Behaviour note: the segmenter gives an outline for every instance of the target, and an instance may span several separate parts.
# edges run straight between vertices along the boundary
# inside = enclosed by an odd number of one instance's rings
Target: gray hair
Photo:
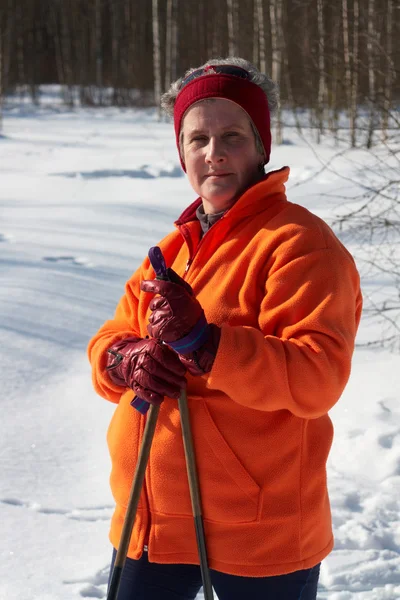
[[[161,107],[164,112],[172,118],[176,99],[185,78],[196,70],[207,66],[220,65],[234,65],[244,69],[250,74],[250,81],[259,86],[263,91],[267,98],[270,113],[272,116],[278,107],[279,97],[279,92],[278,87],[267,74],[261,73],[251,62],[239,57],[229,57],[225,58],[214,58],[209,60],[199,67],[189,69],[183,76],[172,83],[168,91],[161,96]],[[251,120],[250,122],[255,136],[257,150],[261,153],[265,152],[258,132]],[[182,145],[182,135],[180,135],[180,153],[183,160]]]

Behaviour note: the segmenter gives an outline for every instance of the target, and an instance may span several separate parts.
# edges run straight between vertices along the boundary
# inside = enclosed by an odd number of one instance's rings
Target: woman
[[[177,274],[172,281],[158,281],[147,258],[128,282],[113,319],[105,323],[88,345],[95,389],[100,395],[118,404],[109,428],[108,442],[112,460],[111,486],[116,503],[109,539],[117,549],[145,420],[130,406],[134,396],[162,405],[121,587],[121,600],[144,598],[195,598],[201,584],[177,402],[181,387],[187,387],[201,492],[211,578],[219,599],[315,599],[320,562],[334,547],[326,482],[326,462],[332,440],[332,424],[327,413],[340,397],[347,381],[361,309],[359,278],[352,258],[323,220],[285,198],[288,167],[265,174],[271,147],[270,113],[276,104],[276,88],[271,80],[242,58],[210,60],[202,68],[191,70],[163,96],[162,106],[172,116],[181,163],[198,198],[175,223],[176,229],[159,243],[168,265]],[[193,341],[201,323],[204,339],[199,349]],[[122,363],[116,364],[112,352],[123,353]]]

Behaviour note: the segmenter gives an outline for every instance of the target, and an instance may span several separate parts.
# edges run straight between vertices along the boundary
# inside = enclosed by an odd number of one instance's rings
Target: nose
[[[212,164],[224,162],[226,159],[226,155],[224,149],[223,144],[218,138],[213,136],[214,137],[210,137],[207,147],[206,156],[206,161],[208,164]]]

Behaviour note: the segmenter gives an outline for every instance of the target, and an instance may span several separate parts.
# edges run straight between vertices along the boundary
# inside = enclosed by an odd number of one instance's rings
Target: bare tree
[[[272,61],[271,77],[279,86],[281,81],[282,53],[282,31],[283,27],[282,22],[282,4],[281,0],[270,0],[270,11],[271,33]],[[282,122],[280,103],[276,113],[276,143],[281,144],[283,139]]]
[[[59,50],[61,55],[61,59],[63,67],[63,73],[65,86],[64,91],[64,100],[69,106],[73,106],[74,102],[73,93],[72,55],[72,39],[71,30],[69,24],[71,17],[70,5],[70,1],[64,0],[63,4],[60,5],[60,29],[59,33],[60,41],[60,46]]]
[[[318,70],[319,76],[318,85],[317,108],[318,136],[318,143],[320,140],[320,136],[324,131],[325,111],[327,91],[325,65],[325,31],[323,7],[323,0],[317,0],[317,12],[318,34],[318,38],[319,42],[318,47]]]
[[[2,12],[0,12],[0,136],[3,128],[3,72],[3,45],[2,22]]]
[[[255,0],[255,4],[257,8],[258,28],[258,37],[259,59],[259,66],[261,71],[265,73],[267,69],[266,60],[266,46],[265,42],[264,19],[264,15],[263,0]]]
[[[62,87],[64,100],[66,96],[65,91],[66,80],[65,76],[62,52],[62,47],[59,23],[59,13],[60,5],[55,2],[51,2],[49,6],[49,20],[48,24],[49,32],[49,36],[54,40],[55,58],[58,82]]]
[[[98,101],[100,105],[103,103],[103,70],[102,47],[102,12],[101,14],[102,5],[101,0],[95,0],[94,10],[95,36],[95,62],[96,82]]]
[[[351,78],[350,46],[349,37],[349,23],[348,4],[348,0],[342,0],[342,19],[343,41],[344,74],[347,108],[350,109],[350,100]]]
[[[376,336],[376,328],[368,337],[367,346],[384,346],[396,351],[400,351],[400,246],[398,242],[400,235],[400,182],[399,171],[400,163],[399,140],[394,135],[387,144],[365,151],[368,162],[368,174],[362,163],[352,176],[351,185],[357,184],[360,189],[360,194],[352,199],[354,209],[347,198],[333,225],[344,239],[351,241],[354,255],[364,282],[379,282],[379,286],[364,286],[364,307],[363,312],[365,321],[378,326],[379,336]],[[344,178],[340,169],[334,171],[339,177]],[[392,113],[392,118],[396,121],[396,116]],[[400,132],[400,122],[396,122]]]
[[[386,13],[386,72],[384,92],[383,111],[382,126],[383,132],[383,140],[385,143],[388,139],[388,120],[391,104],[394,75],[393,54],[393,15],[394,11],[393,6],[393,0],[387,0]]]
[[[367,148],[371,148],[373,141],[373,136],[375,127],[376,93],[375,52],[376,52],[375,45],[375,18],[376,20],[375,0],[368,0],[368,13],[367,20],[368,18],[367,40],[368,74],[368,99],[370,107],[369,121],[368,126]]]
[[[158,0],[152,0],[152,11],[153,9],[152,18],[153,40],[153,61],[154,83],[154,96],[155,102],[158,108],[158,112],[159,118],[161,115],[159,106],[159,102],[161,94],[161,69],[160,46],[159,20],[158,11]]]
[[[338,142],[338,131],[339,109],[339,77],[340,79],[339,53],[340,19],[341,21],[340,8],[334,11],[334,15],[332,21],[332,42],[331,71],[332,75],[330,84],[329,105],[330,110],[329,115],[329,125],[330,129],[335,135],[336,142]]]
[[[168,89],[171,83],[176,78],[177,44],[177,34],[176,11],[176,0],[167,0],[166,21],[166,43],[165,62],[166,60],[165,69],[165,78],[164,89]]]
[[[351,141],[351,146],[356,147],[357,123],[357,112],[358,90],[358,83],[359,79],[358,77],[359,61],[358,57],[359,49],[359,0],[353,0],[353,41],[352,64],[352,75],[350,99],[350,119]]]
[[[231,57],[237,54],[237,10],[238,12],[237,0],[227,0],[227,14],[228,36],[228,52]]]
[[[252,35],[253,41],[253,52],[252,59],[254,64],[258,64],[259,58],[259,31],[258,8],[257,3],[255,0],[253,7],[253,37]]]
[[[13,9],[15,10],[16,24],[17,36],[16,40],[17,48],[17,60],[18,80],[20,97],[23,98],[25,94],[26,75],[25,66],[24,38],[23,29],[24,29],[23,16],[23,12],[22,7],[18,1]]]

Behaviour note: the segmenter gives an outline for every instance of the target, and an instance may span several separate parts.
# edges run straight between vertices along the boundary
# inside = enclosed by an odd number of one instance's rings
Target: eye
[[[230,132],[226,132],[224,136],[226,140],[227,139],[230,140],[234,140],[239,139],[240,135],[238,132],[234,131],[228,131]]]
[[[198,135],[193,137],[192,137],[190,141],[193,142],[199,142],[206,141],[207,139],[207,137],[203,135]]]

